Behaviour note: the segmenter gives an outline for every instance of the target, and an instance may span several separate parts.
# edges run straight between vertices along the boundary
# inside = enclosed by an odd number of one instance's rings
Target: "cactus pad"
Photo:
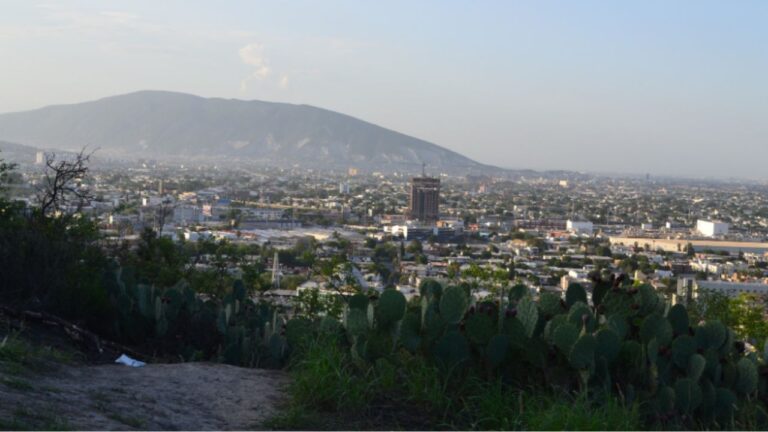
[[[525,329],[527,337],[532,337],[538,324],[538,309],[535,303],[529,297],[525,297],[518,303],[517,310],[517,317],[523,325]]]
[[[407,303],[404,295],[399,291],[392,289],[388,289],[383,292],[380,297],[376,309],[376,315],[377,323],[384,327],[388,327],[404,318],[406,306]]]
[[[676,304],[671,308],[667,317],[672,327],[674,334],[677,335],[687,334],[689,330],[689,321],[688,314],[685,308],[682,304]]]
[[[566,290],[565,301],[569,308],[577,302],[587,303],[587,297],[586,292],[582,285],[577,283],[571,283]]]
[[[446,288],[440,300],[440,313],[445,322],[452,324],[456,324],[460,322],[464,315],[469,304],[469,300],[463,288],[459,286],[451,286]]]

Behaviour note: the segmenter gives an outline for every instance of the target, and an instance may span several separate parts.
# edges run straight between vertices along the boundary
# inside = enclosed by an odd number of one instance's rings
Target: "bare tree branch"
[[[78,212],[93,199],[91,191],[81,186],[82,180],[87,177],[90,158],[94,151],[87,153],[85,147],[72,158],[57,160],[55,153],[47,153],[45,159],[45,168],[43,180],[38,190],[38,199],[42,215],[47,215],[61,211],[73,205],[75,206],[75,212]]]

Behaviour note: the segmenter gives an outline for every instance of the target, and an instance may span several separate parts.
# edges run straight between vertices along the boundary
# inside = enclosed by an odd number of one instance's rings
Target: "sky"
[[[354,1],[155,1],[58,1],[3,0],[0,24],[0,113],[25,110],[52,104],[72,103],[145,89],[178,91],[206,96],[308,104],[340,112],[441,145],[479,161],[505,167],[707,177],[768,178],[768,1],[587,1]]]

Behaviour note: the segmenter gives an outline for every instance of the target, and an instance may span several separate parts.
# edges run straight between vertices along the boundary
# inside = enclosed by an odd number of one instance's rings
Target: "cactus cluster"
[[[160,354],[176,354],[187,360],[217,359],[230,364],[246,366],[279,367],[286,362],[289,352],[288,338],[301,332],[300,325],[296,323],[287,326],[274,308],[264,303],[257,304],[247,297],[246,289],[241,281],[235,281],[231,291],[222,299],[204,299],[195,293],[187,283],[182,281],[170,288],[158,288],[136,282],[131,268],[117,268],[105,281],[118,314],[113,333],[120,336],[124,341],[134,343],[146,343]]]
[[[341,320],[328,316],[313,320],[297,316],[286,322],[271,306],[252,302],[241,282],[235,282],[231,292],[221,300],[202,300],[184,282],[163,290],[136,283],[129,269],[118,271],[111,283],[113,300],[119,312],[118,329],[126,338],[172,344],[188,358],[215,358],[237,365],[280,367],[291,353],[322,334],[348,347],[352,359],[362,365],[375,363],[402,350],[427,358],[447,373],[479,370],[483,376],[499,376],[503,381],[523,387],[544,387],[596,395],[613,395],[640,406],[643,414],[657,424],[674,426],[698,424],[723,427],[732,424],[738,406],[745,401],[768,401],[768,364],[755,353],[746,354],[732,331],[719,322],[690,323],[685,306],[669,304],[648,285],[633,286],[622,280],[597,282],[590,294],[579,284],[570,285],[563,298],[551,293],[543,293],[536,299],[525,286],[515,286],[495,301],[473,302],[468,287],[460,285],[444,287],[434,280],[423,281],[418,299],[409,303],[400,291],[389,289],[377,297],[358,294],[349,298]],[[760,416],[768,425],[768,415],[760,408]]]
[[[473,302],[466,288],[461,286],[441,287],[436,281],[424,281],[419,302],[406,303],[402,294],[395,290],[387,290],[377,299],[351,298],[342,325],[354,359],[371,362],[402,349],[428,358],[447,371],[473,368],[501,376],[505,381],[527,386],[542,386],[592,394],[613,394],[630,403],[638,403],[646,417],[661,424],[686,424],[693,419],[704,424],[729,425],[739,401],[768,396],[768,380],[758,372],[767,368],[755,355],[744,355],[735,341],[733,332],[717,321],[691,325],[684,305],[671,306],[648,285],[633,286],[617,283],[596,286],[591,298],[581,285],[571,285],[562,299],[552,294],[544,294],[536,301],[526,288],[514,287],[505,302]]]

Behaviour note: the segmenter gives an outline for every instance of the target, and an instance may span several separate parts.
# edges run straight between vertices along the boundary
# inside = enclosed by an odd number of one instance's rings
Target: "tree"
[[[319,289],[313,288],[300,290],[297,296],[294,300],[294,304],[296,311],[306,317],[313,319],[323,316],[330,316],[336,318],[340,317],[342,314],[344,302],[340,294],[321,293]]]
[[[414,254],[419,254],[423,252],[423,248],[422,243],[418,240],[412,240],[409,244],[406,249],[407,252]]]
[[[755,294],[742,293],[736,298],[730,299],[729,304],[729,309],[730,315],[733,319],[732,327],[734,331],[740,337],[747,340],[761,350],[768,335],[768,322],[765,318],[766,298]]]
[[[178,246],[169,238],[158,236],[156,232],[148,228],[142,232],[136,253],[130,257],[130,262],[135,269],[140,280],[162,287],[172,286],[185,276],[185,265],[188,258]]]
[[[695,326],[698,322],[717,319],[726,325],[730,325],[734,322],[731,314],[730,303],[729,299],[726,295],[719,292],[708,290],[701,290],[698,294],[697,298],[688,304],[688,308],[691,320],[691,325]]]
[[[365,247],[372,249],[375,248],[375,247],[377,243],[376,239],[371,237],[367,237],[365,240]]]
[[[81,204],[80,199],[88,196],[71,183],[88,171],[85,162],[88,157],[81,154],[74,163],[57,163],[49,156],[44,180],[40,190],[41,206],[28,213],[23,205],[7,203],[0,198],[0,299],[5,305],[41,310],[90,324],[99,329],[112,312],[102,284],[102,276],[108,265],[106,257],[99,244],[100,237],[96,225],[86,218],[76,217],[72,214],[65,214],[61,217],[52,217],[56,210],[76,201]],[[0,181],[4,182],[13,169],[13,165],[0,161]]]
[[[42,215],[58,212],[67,207],[74,204],[77,212],[93,198],[89,190],[80,184],[87,175],[91,153],[86,154],[84,148],[70,160],[57,160],[55,153],[46,154],[44,177],[38,191],[38,200],[40,204],[40,211]]]
[[[8,184],[14,170],[16,166],[16,164],[6,162],[2,159],[0,159],[0,192],[4,191],[6,183]]]
[[[701,321],[716,320],[733,329],[739,339],[746,340],[761,350],[768,335],[768,323],[765,319],[766,297],[742,292],[739,296],[733,298],[721,293],[709,290],[705,290],[700,292],[696,300],[690,303],[688,307],[692,326]]]

